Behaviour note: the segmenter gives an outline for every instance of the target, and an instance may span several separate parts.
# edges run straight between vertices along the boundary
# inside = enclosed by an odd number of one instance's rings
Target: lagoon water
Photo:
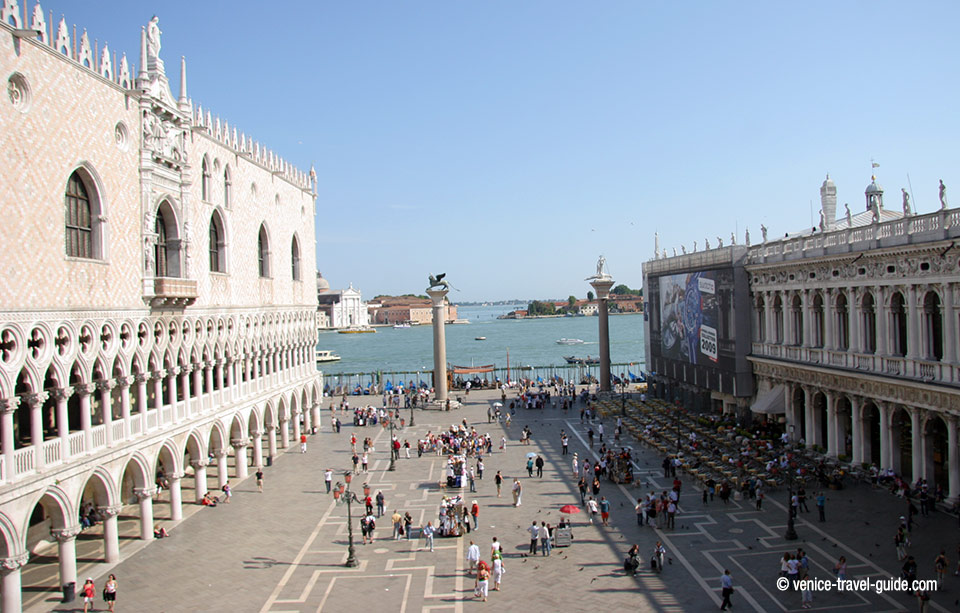
[[[470,320],[469,324],[449,325],[445,326],[447,359],[449,364],[463,366],[495,364],[498,369],[506,366],[508,348],[511,368],[527,365],[536,366],[566,365],[564,356],[595,357],[599,354],[597,317],[571,317],[517,320],[498,320],[497,316],[526,305],[499,305],[484,307],[459,307],[459,317]],[[380,371],[432,371],[432,325],[423,325],[400,329],[380,326],[375,334],[339,334],[335,332],[320,332],[318,348],[332,351],[342,357],[341,362],[321,364],[320,368],[326,374],[351,373],[368,373]],[[610,315],[611,363],[638,363],[634,373],[644,369],[643,314]],[[561,338],[583,339],[586,343],[577,345],[559,345],[555,342]],[[487,337],[482,342],[474,339],[480,336]]]

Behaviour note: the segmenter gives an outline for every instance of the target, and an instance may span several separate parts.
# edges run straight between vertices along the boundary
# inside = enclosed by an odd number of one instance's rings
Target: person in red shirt
[[[307,438],[306,434],[301,434],[300,439],[300,443],[301,453],[306,453],[307,447]]]
[[[478,530],[478,523],[479,505],[475,499],[472,504],[471,510],[470,512],[473,519],[474,530]]]
[[[84,599],[84,613],[86,613],[93,608],[92,607],[95,597],[95,586],[92,578],[88,578],[85,582],[81,589],[81,593]]]

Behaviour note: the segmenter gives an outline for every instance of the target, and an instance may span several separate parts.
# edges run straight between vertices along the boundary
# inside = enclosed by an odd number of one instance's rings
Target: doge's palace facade
[[[35,550],[55,544],[62,584],[76,581],[76,537],[82,530],[80,517],[94,515],[102,530],[102,559],[109,563],[120,559],[117,514],[139,516],[140,539],[152,540],[158,484],[164,487],[163,515],[174,521],[181,518],[183,505],[267,462],[305,427],[318,423],[322,384],[312,356],[316,342],[315,173],[299,171],[269,150],[197,106],[188,98],[185,61],[181,60],[178,96],[172,95],[161,53],[162,34],[156,17],[142,30],[138,66],[59,21],[35,3],[29,11],[15,0],[6,0],[0,9],[0,64],[7,91],[0,103],[0,202],[5,213],[0,229],[0,465],[0,587],[4,612],[21,610],[21,570]]]

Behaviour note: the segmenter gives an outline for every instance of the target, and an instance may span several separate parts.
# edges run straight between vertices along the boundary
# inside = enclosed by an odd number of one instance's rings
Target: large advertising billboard
[[[712,365],[716,366],[718,362],[718,307],[717,284],[714,271],[700,271],[660,277],[660,352],[663,357],[693,364]]]

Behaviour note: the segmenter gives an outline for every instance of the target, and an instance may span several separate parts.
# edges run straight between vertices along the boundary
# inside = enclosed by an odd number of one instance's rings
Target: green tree
[[[642,296],[643,293],[642,289],[638,290],[634,290],[630,288],[624,284],[619,284],[612,289],[610,293],[617,295],[625,295]]]
[[[528,314],[532,316],[537,315],[551,315],[555,314],[555,305],[551,302],[543,302],[535,300],[529,303],[528,308]]]
[[[575,296],[574,295],[570,295],[567,301],[568,307],[572,309],[576,304],[577,300]]]
[[[594,295],[592,291],[588,291],[587,294],[587,300],[589,301],[593,301],[594,299]]]

